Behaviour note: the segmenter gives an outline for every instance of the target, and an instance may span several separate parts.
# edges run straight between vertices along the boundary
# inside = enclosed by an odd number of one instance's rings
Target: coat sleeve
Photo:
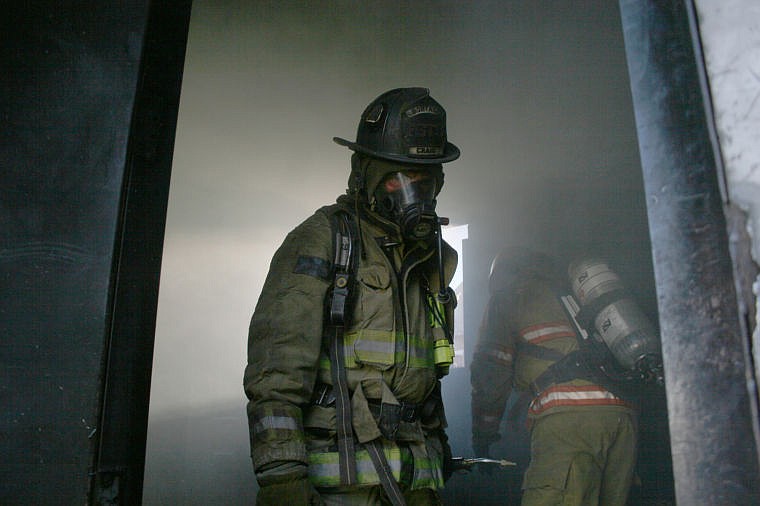
[[[471,366],[472,406],[472,425],[473,445],[489,444],[499,439],[499,427],[512,387],[515,351],[514,336],[508,322],[508,313],[510,309],[505,296],[497,291],[489,300],[481,325],[479,339],[476,345]]]
[[[304,440],[302,408],[309,404],[316,379],[323,329],[323,305],[330,282],[332,259],[331,229],[327,215],[319,212],[300,225],[288,235],[273,257],[267,277],[250,323],[248,341],[248,362],[244,376],[244,390],[249,400],[247,408],[253,465],[256,470],[268,464],[285,461],[307,462]]]

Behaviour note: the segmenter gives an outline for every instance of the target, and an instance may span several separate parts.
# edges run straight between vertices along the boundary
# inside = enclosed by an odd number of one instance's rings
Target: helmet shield
[[[436,202],[435,197],[439,190],[437,180],[429,171],[411,170],[402,170],[386,174],[374,192],[376,212],[399,225],[405,239],[416,241],[431,239],[435,233],[437,224],[437,217],[435,213]]]
[[[425,88],[398,88],[382,94],[367,106],[361,117],[357,132],[356,143],[337,137],[332,138],[336,143],[348,147],[356,152],[392,161],[415,164],[438,164],[452,161],[459,157],[459,149],[447,140],[446,127],[446,114],[444,108],[429,95],[429,90]]]

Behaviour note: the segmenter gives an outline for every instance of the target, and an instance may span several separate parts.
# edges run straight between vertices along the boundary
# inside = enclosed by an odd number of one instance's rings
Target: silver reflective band
[[[370,352],[387,354],[385,353],[393,353],[391,346],[391,340],[393,337],[391,333],[388,333],[388,340],[380,341],[376,341],[364,340],[353,343],[356,350]]]
[[[254,432],[258,433],[270,430],[283,429],[297,431],[297,425],[295,420],[291,417],[275,416],[267,416],[260,419],[254,426]]]

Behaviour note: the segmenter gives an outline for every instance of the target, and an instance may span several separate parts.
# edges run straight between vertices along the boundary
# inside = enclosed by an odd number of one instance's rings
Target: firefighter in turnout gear
[[[456,252],[440,238],[440,225],[446,221],[435,214],[436,197],[443,184],[442,164],[457,159],[460,150],[447,141],[445,111],[424,88],[401,88],[386,92],[370,103],[361,116],[355,143],[335,137],[334,141],[353,150],[347,191],[335,204],[323,207],[290,232],[275,254],[250,324],[247,365],[244,377],[253,464],[259,486],[258,505],[349,504],[441,504],[437,491],[444,485],[444,461],[450,456],[439,383],[452,361],[451,333],[455,300],[448,286],[456,267]]]
[[[500,439],[500,423],[510,394],[514,389],[529,401],[527,417],[530,428],[531,459],[523,480],[522,506],[624,506],[633,479],[636,454],[636,416],[631,404],[608,389],[595,375],[558,367],[567,363],[574,367],[583,361],[563,359],[572,353],[571,357],[579,357],[581,342],[559,298],[570,291],[564,276],[549,256],[520,248],[508,248],[500,253],[493,262],[489,282],[491,295],[483,319],[471,367],[472,399],[472,442],[477,455],[487,455],[489,445]]]

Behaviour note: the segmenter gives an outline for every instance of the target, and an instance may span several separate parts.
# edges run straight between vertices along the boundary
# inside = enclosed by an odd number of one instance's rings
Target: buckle
[[[400,422],[413,423],[418,419],[422,410],[420,404],[406,403],[394,404],[370,401],[368,404],[370,411],[375,418],[378,428],[385,438],[391,440],[395,440]]]

